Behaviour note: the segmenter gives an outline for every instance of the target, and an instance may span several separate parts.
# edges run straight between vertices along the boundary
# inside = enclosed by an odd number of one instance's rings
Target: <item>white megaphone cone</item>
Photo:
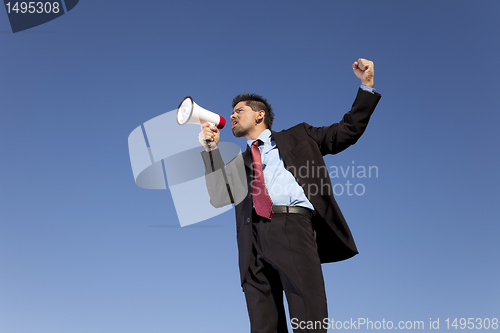
[[[177,110],[177,114],[176,119],[179,125],[183,125],[188,123],[199,124],[205,121],[214,124],[218,129],[222,129],[225,126],[226,122],[225,118],[203,108],[196,104],[190,96],[186,96],[181,102]]]

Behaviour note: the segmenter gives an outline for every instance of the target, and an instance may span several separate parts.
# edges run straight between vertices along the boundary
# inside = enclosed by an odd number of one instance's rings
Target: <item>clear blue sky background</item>
[[[344,153],[326,158],[327,166],[378,166],[378,177],[333,179],[333,183],[362,183],[366,190],[362,196],[344,194],[337,197],[361,253],[348,261],[323,266],[331,318],[342,320],[363,317],[371,320],[414,321],[440,318],[442,332],[447,317],[500,318],[499,166],[499,41],[499,1],[110,1],[82,0],[70,13],[41,26],[13,35],[5,12],[0,13],[0,161],[0,333],[62,333],[249,332],[244,296],[239,285],[234,210],[191,227],[180,228],[169,190],[144,190],[135,185],[128,155],[127,138],[132,130],[147,120],[176,108],[183,96],[192,95],[200,105],[228,117],[235,94],[255,91],[267,97],[277,113],[273,129],[280,130],[304,121],[317,126],[336,123],[350,107],[359,84],[350,66],[359,56],[375,61],[375,88],[383,95],[364,136]],[[222,130],[223,140],[245,146],[244,140],[233,138],[229,129]]]

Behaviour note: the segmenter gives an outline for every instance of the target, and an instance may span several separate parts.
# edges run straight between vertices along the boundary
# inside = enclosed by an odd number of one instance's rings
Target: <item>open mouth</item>
[[[236,121],[232,121],[232,127],[233,127],[238,123]]]

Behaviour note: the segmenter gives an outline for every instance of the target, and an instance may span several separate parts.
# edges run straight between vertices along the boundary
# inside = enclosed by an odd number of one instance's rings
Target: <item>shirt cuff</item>
[[[363,85],[361,85],[360,88],[373,94],[375,91],[375,89],[374,88]]]

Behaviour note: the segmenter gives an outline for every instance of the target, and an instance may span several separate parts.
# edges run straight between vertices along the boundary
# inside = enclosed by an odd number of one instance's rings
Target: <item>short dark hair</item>
[[[243,102],[248,106],[250,106],[253,111],[258,111],[263,110],[265,111],[264,122],[267,128],[271,130],[272,125],[274,118],[274,114],[271,106],[266,99],[261,96],[257,94],[250,94],[246,93],[244,94],[240,94],[235,97],[232,102],[233,109],[238,103]]]

